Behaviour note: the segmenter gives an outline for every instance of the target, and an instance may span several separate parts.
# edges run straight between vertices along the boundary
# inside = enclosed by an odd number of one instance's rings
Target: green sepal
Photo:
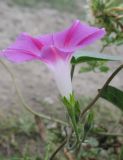
[[[79,141],[79,137],[78,126],[80,111],[80,107],[79,102],[75,100],[73,93],[71,96],[70,94],[70,99],[69,100],[65,97],[64,96],[62,100],[67,109],[69,117],[70,117],[71,123],[76,135],[77,141]]]

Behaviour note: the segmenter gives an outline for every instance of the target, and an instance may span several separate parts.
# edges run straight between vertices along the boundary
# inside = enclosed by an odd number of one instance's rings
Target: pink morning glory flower
[[[71,26],[63,31],[45,35],[33,37],[26,33],[22,33],[16,40],[15,42],[6,49],[1,52],[1,56],[3,56],[7,58],[7,59],[16,63],[19,63],[27,61],[35,60],[39,60],[45,63],[50,68],[54,75],[54,78],[61,94],[61,95],[66,97],[69,98],[69,95],[72,94],[72,86],[70,74],[70,61],[73,55],[76,54],[76,50],[80,48],[82,48],[90,44],[103,37],[105,33],[105,31],[103,28],[101,29],[87,25],[82,23],[78,20],[76,20]]]

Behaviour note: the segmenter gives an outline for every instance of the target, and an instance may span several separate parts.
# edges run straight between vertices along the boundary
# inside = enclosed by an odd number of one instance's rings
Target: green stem
[[[13,73],[7,65],[1,60],[0,61],[0,62],[9,73],[10,74],[14,84],[17,94],[20,100],[20,101],[26,110],[27,110],[34,115],[38,116],[44,119],[48,119],[47,120],[56,122],[66,126],[68,126],[68,123],[58,119],[54,118],[51,117],[40,113],[36,112],[35,111],[31,109],[31,107],[27,104],[26,103],[17,85],[14,74]]]

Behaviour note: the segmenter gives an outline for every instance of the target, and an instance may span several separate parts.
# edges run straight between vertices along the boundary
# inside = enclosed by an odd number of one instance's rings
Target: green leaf
[[[100,68],[99,66],[99,70],[102,72],[106,72],[105,73],[109,71],[109,67],[105,66],[101,66]]]
[[[101,97],[105,99],[115,105],[120,109],[123,111],[123,91],[120,90],[112,86],[108,86],[102,91],[101,96]]]
[[[96,60],[97,61],[118,61],[123,60],[123,57],[119,56],[116,56],[107,54],[97,53],[93,53],[86,51],[80,51],[82,52],[77,52],[74,56],[71,61],[72,64],[76,64],[80,63],[85,62]]]
[[[81,67],[79,71],[79,73],[89,72],[92,71],[92,68],[89,66],[85,67]]]

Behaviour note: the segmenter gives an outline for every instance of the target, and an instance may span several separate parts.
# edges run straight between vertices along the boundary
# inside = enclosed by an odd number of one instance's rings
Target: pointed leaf
[[[109,86],[107,87],[102,91],[101,96],[103,98],[115,105],[120,109],[123,111],[123,91],[120,90],[112,86]]]
[[[76,64],[84,62],[93,61],[93,60],[100,61],[119,61],[123,60],[123,55],[122,57],[120,56],[109,55],[109,54],[96,53],[85,51],[80,51],[82,52],[77,52],[74,56],[71,61],[71,63]]]

